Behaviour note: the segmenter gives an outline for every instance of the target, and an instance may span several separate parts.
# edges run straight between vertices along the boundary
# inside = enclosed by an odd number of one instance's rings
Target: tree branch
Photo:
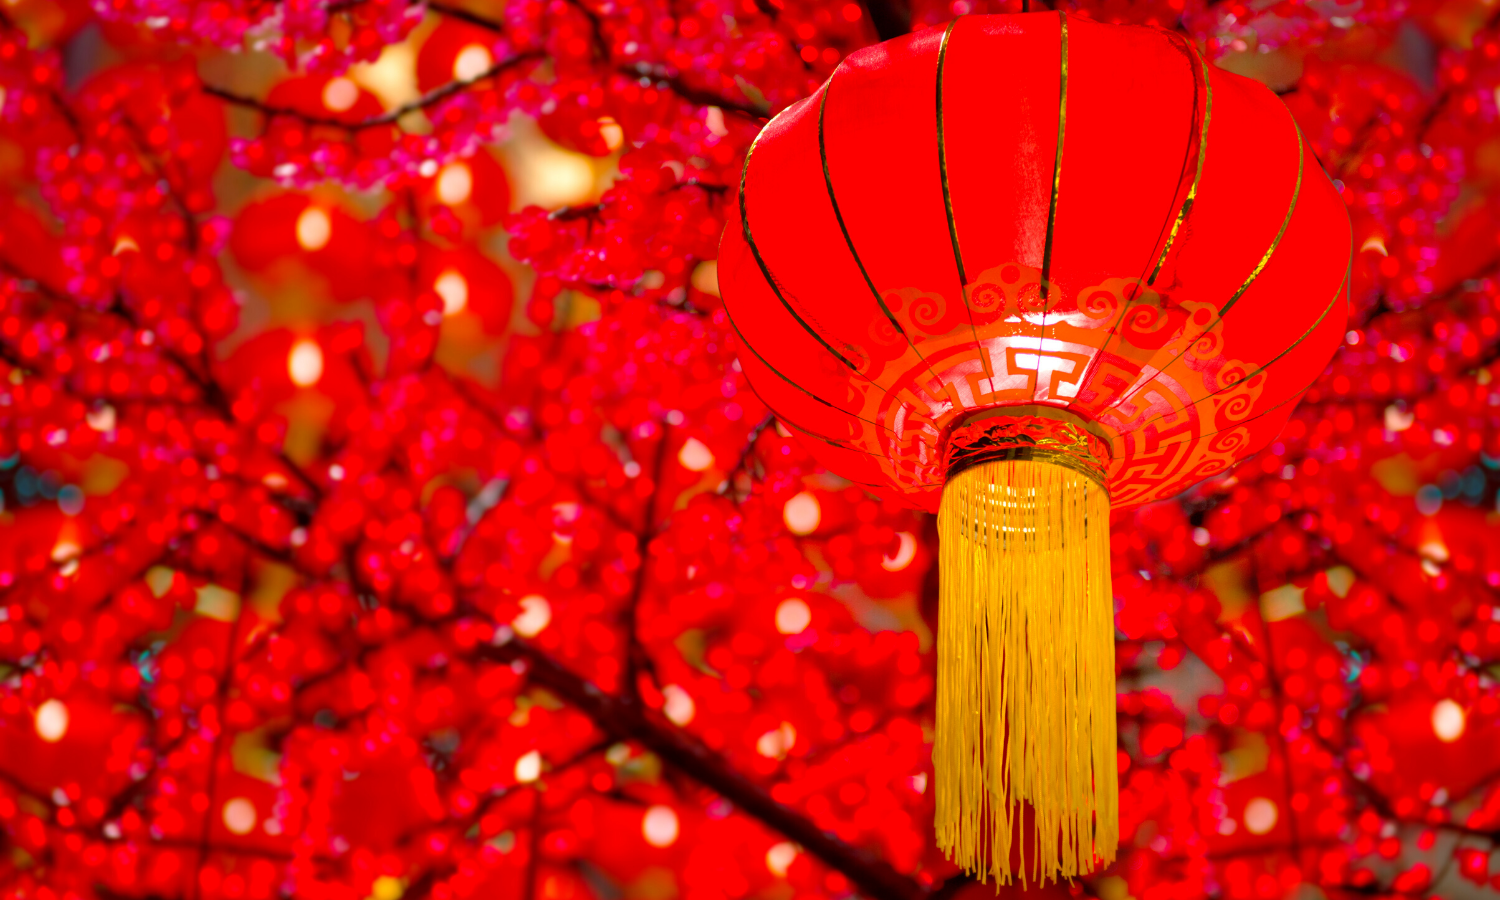
[[[880,900],[926,900],[930,892],[915,880],[868,852],[851,846],[832,834],[820,830],[804,815],[776,801],[765,788],[748,780],[716,753],[685,732],[663,727],[648,719],[642,707],[626,699],[606,693],[546,655],[515,639],[503,646],[483,648],[482,654],[497,662],[525,661],[531,683],[544,687],[591,718],[602,729],[618,739],[636,741],[670,765],[708,787],[766,825],[787,837],[848,878],[863,895]]]

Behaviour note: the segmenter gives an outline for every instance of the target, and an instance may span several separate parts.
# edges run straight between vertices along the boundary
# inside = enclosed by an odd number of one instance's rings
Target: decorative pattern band
[[[969,468],[984,463],[1011,460],[1028,460],[1055,464],[1085,475],[1107,491],[1106,461],[1109,457],[1107,446],[1101,439],[1078,424],[1049,417],[1018,415],[991,417],[961,425],[952,432],[948,440],[947,465],[949,479]]]

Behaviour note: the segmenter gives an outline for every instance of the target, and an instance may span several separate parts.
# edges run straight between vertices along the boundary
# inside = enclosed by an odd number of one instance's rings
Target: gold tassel
[[[1037,450],[1024,458],[980,463],[957,473],[947,481],[939,511],[940,579],[936,742],[934,750],[937,842],[952,861],[982,881],[991,873],[999,884],[1077,877],[1113,861],[1118,841],[1118,787],[1115,705],[1113,603],[1110,583],[1107,492],[1095,479]]]

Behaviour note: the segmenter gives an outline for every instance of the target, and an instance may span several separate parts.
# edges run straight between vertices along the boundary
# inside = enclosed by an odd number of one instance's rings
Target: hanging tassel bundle
[[[1118,832],[1113,610],[1109,565],[1109,498],[1097,475],[1068,455],[1027,447],[949,475],[939,512],[940,581],[936,742],[934,752],[937,842],[953,861],[982,880],[991,873],[1000,884],[1077,877],[1110,862],[1115,854]]]

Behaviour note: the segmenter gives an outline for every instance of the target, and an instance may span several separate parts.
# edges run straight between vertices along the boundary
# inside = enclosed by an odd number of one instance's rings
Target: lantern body
[[[1104,444],[1110,501],[1115,509],[1169,497],[1270,443],[1345,334],[1351,236],[1346,209],[1281,101],[1262,85],[1205,64],[1186,39],[1163,31],[1040,14],[962,17],[954,23],[851,54],[818,93],[781,113],[761,132],[744,169],[741,218],[724,232],[719,271],[726,308],[744,345],[740,360],[754,389],[833,472],[918,507],[936,511],[960,429],[973,438],[972,414],[999,408],[1030,415],[1066,412]]]
[[[829,469],[875,491],[941,513],[936,762],[937,842],[965,870],[1002,881],[1071,877],[1113,860],[1119,827],[1107,510],[1169,497],[1271,442],[1345,333],[1351,239],[1347,213],[1283,104],[1263,86],[1207,65],[1187,39],[1163,31],[1040,14],[973,17],[854,53],[815,94],[772,119],[751,148],[742,177],[739,220],[726,229],[718,262],[725,307],[743,344],[740,359],[753,388]]]

